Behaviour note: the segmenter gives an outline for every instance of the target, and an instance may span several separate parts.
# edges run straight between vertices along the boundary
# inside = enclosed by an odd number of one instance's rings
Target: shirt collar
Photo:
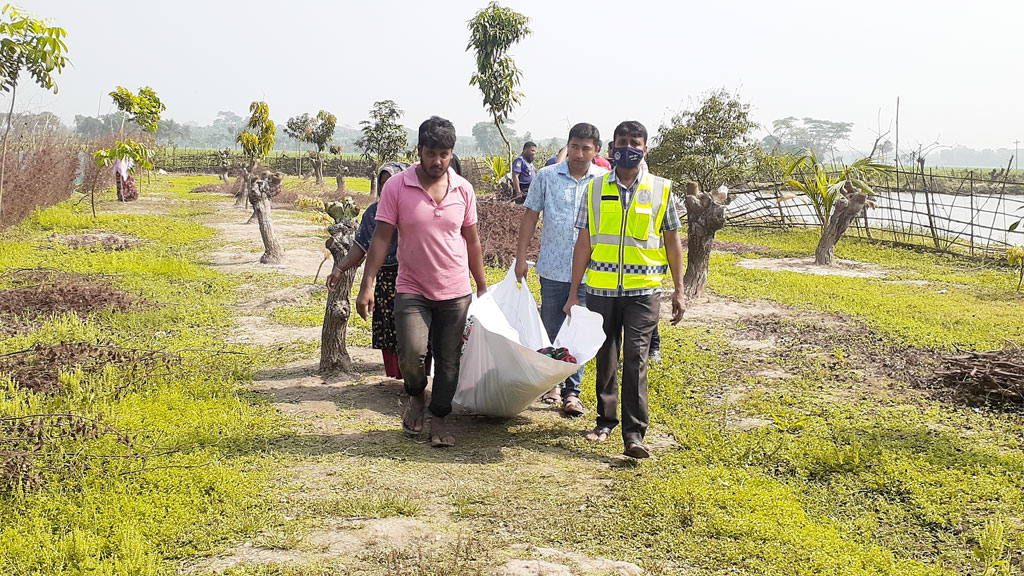
[[[647,177],[647,172],[641,164],[640,170],[636,179],[634,182],[634,186],[638,184],[643,182]],[[609,181],[613,182],[621,186],[617,178],[617,173],[615,169],[612,169],[610,172]]]
[[[584,178],[597,176],[605,174],[608,171],[592,163],[588,166],[588,171]],[[568,161],[567,159],[555,165],[558,173],[572,177],[568,165]]]
[[[408,186],[423,189],[416,173],[416,168],[420,166],[420,162],[416,162],[400,173],[403,178],[403,183]],[[448,186],[447,191],[450,192],[455,189],[461,187],[461,183],[460,178],[455,170],[450,166],[448,170]]]

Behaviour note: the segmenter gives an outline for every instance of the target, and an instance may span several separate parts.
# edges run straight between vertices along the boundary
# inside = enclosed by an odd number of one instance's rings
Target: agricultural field
[[[290,176],[272,214],[287,257],[282,264],[262,265],[260,233],[211,176],[153,175],[135,203],[117,203],[111,189],[98,196],[96,219],[78,193],[0,234],[0,574],[307,576],[333,574],[580,574],[907,575],[1018,574],[1024,567],[1024,423],[1020,403],[945,382],[939,375],[958,351],[1019,350],[1024,334],[1016,274],[997,263],[847,238],[836,249],[841,274],[817,275],[794,263],[814,252],[816,232],[724,228],[712,254],[707,295],[691,302],[681,325],[661,324],[663,362],[650,367],[651,442],[656,458],[638,463],[619,456],[620,443],[590,444],[583,439],[595,410],[593,365],[583,380],[587,416],[574,421],[539,403],[515,418],[501,419],[458,413],[459,446],[443,452],[401,434],[401,383],[384,377],[379,352],[369,349],[369,324],[354,316],[348,327],[353,372],[324,378],[316,373],[325,293],[324,226],[313,213],[290,208],[296,199],[321,193],[313,184]],[[488,246],[486,228],[481,231],[490,262],[508,262],[509,229]],[[369,182],[352,177],[347,190],[365,201]],[[505,268],[488,268],[490,283],[504,276]]]

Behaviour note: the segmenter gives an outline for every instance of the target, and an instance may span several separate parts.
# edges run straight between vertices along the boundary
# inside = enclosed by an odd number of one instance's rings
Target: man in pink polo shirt
[[[398,342],[399,365],[410,399],[402,418],[402,429],[411,436],[423,431],[427,375],[424,364],[429,342],[434,361],[434,378],[430,406],[430,442],[435,447],[453,446],[455,441],[453,430],[447,421],[458,380],[462,339],[472,292],[469,275],[473,275],[479,296],[487,292],[481,245],[478,238],[475,195],[472,185],[449,167],[457,135],[449,120],[434,116],[420,124],[418,139],[419,163],[387,181],[381,193],[376,216],[377,226],[372,239],[356,304],[359,315],[365,319],[373,309],[374,280],[397,228],[400,233],[398,256],[399,265],[394,310]]]

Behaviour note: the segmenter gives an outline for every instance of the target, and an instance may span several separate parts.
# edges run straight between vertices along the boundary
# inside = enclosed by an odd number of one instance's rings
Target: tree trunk
[[[337,191],[342,192],[345,190],[346,185],[345,180],[345,176],[339,173],[336,177]]]
[[[334,292],[329,292],[323,323],[321,338],[321,357],[319,367],[320,373],[332,373],[351,370],[352,361],[347,349],[347,326],[351,313],[350,293],[354,282],[356,269],[352,268],[344,274],[341,281]],[[328,227],[332,237],[326,241],[326,246],[331,253],[335,262],[342,262],[353,242],[356,229],[355,220],[346,220]]]
[[[815,252],[815,264],[829,266],[833,263],[835,246],[855,218],[861,214],[867,202],[867,195],[854,187],[851,183],[847,182],[840,196],[835,202],[829,223],[823,231]]]
[[[730,201],[729,197],[722,199],[716,198],[705,191],[699,191],[695,183],[688,183],[684,200],[687,210],[688,229],[687,236],[687,265],[684,277],[684,292],[687,298],[699,297],[706,284],[710,257],[716,232],[725,226],[725,207]]]
[[[312,158],[312,164],[315,177],[315,184],[318,186],[323,186],[324,182],[322,167],[323,167],[323,163],[321,158],[317,156]]]
[[[6,161],[8,137],[11,127],[14,104],[17,84],[12,84],[11,97],[11,102],[7,119],[5,131],[3,136],[2,151],[2,155],[0,155],[0,219],[2,219],[3,213],[3,208],[2,210]]]
[[[274,264],[279,263],[283,260],[284,252],[274,233],[271,215],[271,199],[280,191],[280,183],[283,178],[282,173],[265,170],[261,172],[253,172],[247,179],[247,196],[254,209],[254,216],[258,223],[265,250],[260,262],[266,264]]]

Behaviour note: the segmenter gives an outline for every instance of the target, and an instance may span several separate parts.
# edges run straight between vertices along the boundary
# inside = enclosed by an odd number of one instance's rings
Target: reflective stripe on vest
[[[593,288],[607,290],[622,289],[627,290],[659,287],[668,269],[668,265],[661,228],[670,194],[670,184],[667,180],[644,173],[627,210],[623,210],[618,185],[609,174],[593,179],[588,190],[588,205],[592,254],[588,268],[587,285]]]

